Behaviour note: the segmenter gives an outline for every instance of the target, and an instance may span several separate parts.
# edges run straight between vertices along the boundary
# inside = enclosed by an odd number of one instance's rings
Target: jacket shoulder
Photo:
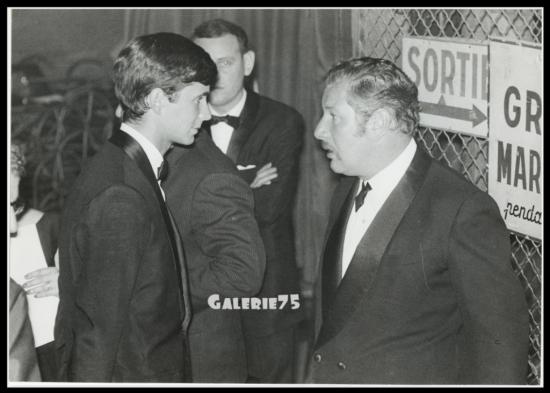
[[[303,121],[302,115],[294,108],[286,104],[268,97],[260,95],[258,95],[260,110],[260,112],[269,112],[270,116],[277,118],[284,118],[291,119],[297,121]]]
[[[463,201],[469,198],[479,198],[482,200],[492,200],[489,194],[479,188],[463,175],[454,169],[440,162],[431,157],[431,164],[427,174],[426,183],[430,188],[431,194],[435,197],[443,197],[447,199],[451,199],[457,201]]]
[[[198,177],[202,177],[216,173],[238,174],[234,164],[227,156],[220,151],[205,131],[201,131],[201,133],[192,146],[177,146],[166,156],[170,166],[170,175],[173,168],[177,173],[177,177],[183,177],[182,173],[187,173]]]

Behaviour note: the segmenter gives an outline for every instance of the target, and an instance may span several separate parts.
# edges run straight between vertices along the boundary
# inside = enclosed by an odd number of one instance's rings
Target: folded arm
[[[298,178],[300,156],[303,142],[304,126],[302,118],[297,115],[289,118],[281,123],[279,132],[269,135],[269,143],[270,149],[268,161],[259,169],[253,182],[256,213],[257,218],[260,224],[274,222],[282,214],[288,211],[291,207],[296,193]],[[270,167],[264,167],[270,163]]]

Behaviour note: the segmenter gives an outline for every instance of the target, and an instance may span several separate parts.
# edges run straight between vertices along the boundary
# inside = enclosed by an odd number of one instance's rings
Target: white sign
[[[489,193],[497,201],[502,215],[509,229],[524,234],[540,239],[542,232],[542,129],[543,125],[542,96],[542,53],[539,47],[490,41],[490,98],[489,171]]]
[[[423,126],[470,134],[475,136],[486,137],[488,132],[487,116],[488,94],[488,46],[484,44],[465,42],[465,43],[433,38],[403,37],[402,68],[417,86],[419,91],[419,99],[421,107],[420,122]]]

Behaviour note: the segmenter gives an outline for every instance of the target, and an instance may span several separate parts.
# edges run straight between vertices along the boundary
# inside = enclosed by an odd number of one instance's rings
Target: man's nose
[[[314,131],[314,137],[317,139],[321,140],[326,134],[326,128],[322,119],[321,119],[317,125]]]

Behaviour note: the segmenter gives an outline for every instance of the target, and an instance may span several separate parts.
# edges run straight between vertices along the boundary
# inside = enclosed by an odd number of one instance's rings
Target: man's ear
[[[244,74],[245,76],[249,76],[252,72],[254,67],[255,61],[255,55],[254,51],[250,50],[243,54],[244,66]]]
[[[376,139],[384,135],[387,131],[391,131],[395,129],[397,124],[395,118],[393,110],[390,108],[379,108],[373,112],[365,125],[365,130],[372,138]]]
[[[168,101],[168,97],[166,95],[163,90],[157,87],[153,89],[149,94],[146,99],[148,106],[152,111],[158,115],[161,114],[162,109]]]

